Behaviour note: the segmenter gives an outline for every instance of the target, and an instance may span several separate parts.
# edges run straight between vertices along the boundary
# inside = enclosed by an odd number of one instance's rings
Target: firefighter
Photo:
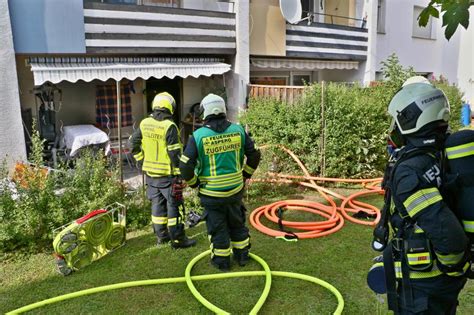
[[[397,314],[454,314],[458,303],[457,298],[466,281],[465,273],[469,267],[467,252],[467,238],[458,219],[448,206],[443,188],[443,147],[447,134],[450,111],[448,100],[443,92],[428,82],[410,78],[391,100],[388,110],[393,119],[389,137],[396,150],[395,163],[388,172],[389,176],[385,178],[386,194],[389,189],[394,206],[389,215],[389,221],[394,234],[384,252],[384,259],[389,307]]]
[[[147,196],[151,201],[152,207],[152,220],[153,228],[158,240],[158,245],[170,242],[173,248],[187,248],[195,245],[197,241],[186,238],[184,228],[184,211],[182,195],[182,187],[179,168],[179,159],[182,152],[179,129],[173,121],[173,114],[176,109],[176,102],[170,93],[163,92],[156,95],[152,103],[153,113],[142,121],[139,127],[133,134],[131,138],[132,153],[142,170],[146,174]]]
[[[240,267],[246,265],[249,259],[249,252],[250,246],[249,231],[245,224],[245,208],[242,202],[242,197],[246,180],[252,176],[260,161],[260,152],[255,148],[254,143],[241,125],[229,122],[226,118],[226,109],[224,99],[217,95],[210,94],[203,98],[201,105],[203,109],[203,126],[193,133],[180,160],[180,168],[183,179],[193,188],[198,187],[201,203],[205,210],[205,215],[208,234],[211,242],[211,264],[223,271],[229,271],[231,262],[231,253]]]

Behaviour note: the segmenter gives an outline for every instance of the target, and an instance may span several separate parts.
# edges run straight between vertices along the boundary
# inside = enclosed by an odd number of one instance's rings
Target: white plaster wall
[[[225,74],[225,84],[227,92],[228,118],[233,121],[237,121],[238,119],[239,112],[244,109],[246,105],[247,89],[249,82],[249,74],[250,70],[249,57],[250,52],[249,47],[249,0],[240,0],[235,3],[236,21],[236,41],[237,45],[236,54],[232,59],[232,71]]]
[[[190,77],[190,78],[183,79],[183,106],[182,113],[181,117],[185,117],[189,112],[192,105],[196,103],[200,103],[203,97],[202,92],[202,81],[198,78],[194,78]]]
[[[413,66],[416,72],[433,72],[437,77],[442,73],[451,83],[457,83],[457,67],[459,60],[460,36],[459,29],[449,42],[445,38],[440,19],[433,19],[435,34],[435,39],[424,39],[412,37],[413,6],[426,6],[429,0],[386,0],[386,9],[385,34],[377,34],[377,46],[376,71],[381,69],[380,63],[385,60],[391,53],[396,53],[399,58],[401,64],[405,66]]]
[[[9,167],[17,160],[26,160],[26,152],[24,134],[22,124],[19,99],[17,74],[15,66],[15,58],[9,12],[7,0],[0,0],[0,44],[0,77],[0,85],[2,88],[0,95],[0,160],[6,159]]]
[[[365,62],[360,62],[358,72],[356,77],[366,85],[375,80],[375,73],[374,69],[376,68],[377,60],[378,49],[377,42],[377,8],[378,0],[366,0],[364,4],[363,12],[363,17],[367,17],[368,38],[367,59]]]
[[[474,64],[473,60],[474,56],[474,27],[472,21],[470,26],[467,31],[462,28],[458,30],[460,38],[459,61],[458,68],[457,66],[458,74],[457,79],[459,88],[464,92],[464,100],[470,103],[472,108],[474,109]],[[470,12],[471,21],[474,19],[474,9],[472,6]]]

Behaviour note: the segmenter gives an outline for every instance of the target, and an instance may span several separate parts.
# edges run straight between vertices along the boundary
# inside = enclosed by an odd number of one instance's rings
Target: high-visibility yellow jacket
[[[142,170],[149,176],[154,177],[168,176],[181,174],[178,167],[174,167],[169,155],[167,151],[173,151],[178,149],[182,152],[182,145],[178,138],[178,142],[171,145],[167,143],[166,136],[168,131],[171,126],[177,127],[173,121],[167,119],[159,121],[150,116],[140,123],[140,131],[142,136],[141,145],[142,150],[133,156],[138,161],[143,160]]]

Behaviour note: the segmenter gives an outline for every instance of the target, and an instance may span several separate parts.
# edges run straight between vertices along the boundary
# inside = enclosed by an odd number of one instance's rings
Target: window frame
[[[420,12],[424,9],[423,7],[418,5],[414,5],[413,7],[412,30],[412,38],[424,39],[429,40],[436,40],[436,35],[435,26],[434,28],[436,21],[431,17],[430,16],[426,27],[420,27],[418,24],[418,17]],[[424,29],[429,29],[429,36],[425,36],[421,34],[415,34],[415,30],[422,30]],[[416,12],[419,11],[419,13]]]
[[[295,85],[295,76],[308,76],[309,78],[309,80],[305,83],[310,84],[313,82],[313,76],[312,72],[305,71],[293,72],[292,70],[290,77],[291,86],[304,86],[304,84],[299,85]]]
[[[378,0],[377,13],[377,33],[380,34],[386,34],[386,0]]]

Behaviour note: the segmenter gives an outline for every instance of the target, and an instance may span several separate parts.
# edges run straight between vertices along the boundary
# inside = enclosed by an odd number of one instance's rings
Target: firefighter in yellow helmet
[[[242,267],[248,262],[250,245],[249,231],[245,224],[245,208],[242,203],[242,195],[246,179],[250,178],[260,162],[260,152],[256,149],[252,140],[241,125],[229,122],[226,118],[226,109],[224,100],[220,96],[213,94],[209,94],[200,102],[204,112],[204,125],[193,133],[180,160],[180,168],[183,177],[191,187],[199,187],[199,194],[201,203],[205,209],[206,224],[211,243],[212,253],[211,263],[220,270],[225,271],[230,270],[230,258],[232,253],[234,260]]]
[[[176,102],[171,94],[164,92],[156,95],[152,104],[153,113],[142,121],[139,128],[135,131],[131,138],[132,152],[141,169],[146,174],[147,196],[152,202],[152,218],[153,228],[158,240],[158,245],[170,242],[173,248],[187,248],[195,245],[196,241],[186,238],[184,230],[184,211],[179,166],[179,161],[182,151],[182,147],[179,130],[172,118],[176,108]]]

